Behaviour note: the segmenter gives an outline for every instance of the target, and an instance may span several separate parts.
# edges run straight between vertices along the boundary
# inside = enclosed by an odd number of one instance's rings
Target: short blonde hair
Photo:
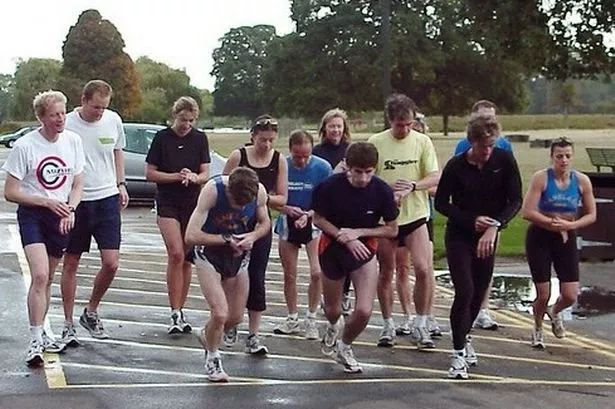
[[[82,94],[86,101],[90,101],[95,93],[99,93],[103,98],[105,98],[112,95],[112,87],[106,82],[102,80],[91,80],[85,85],[83,89]]]
[[[189,111],[195,114],[197,118],[199,114],[199,108],[198,104],[195,99],[189,96],[182,96],[175,101],[172,108],[172,112],[173,116],[177,115],[181,112],[185,110]]]
[[[61,103],[65,106],[67,102],[67,98],[62,92],[54,90],[49,90],[40,93],[36,95],[33,101],[33,107],[36,117],[40,119],[43,115],[44,116],[47,109],[52,103]]]
[[[340,118],[343,120],[344,128],[342,138],[342,143],[350,143],[351,136],[347,121],[348,117],[345,111],[338,108],[334,108],[326,112],[322,118],[319,130],[319,135],[322,142],[326,135],[326,126],[329,121],[334,118]]]

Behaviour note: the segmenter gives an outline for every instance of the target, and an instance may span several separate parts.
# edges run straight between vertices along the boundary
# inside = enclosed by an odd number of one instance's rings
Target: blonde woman
[[[55,341],[54,336],[43,328],[46,313],[49,306],[50,288],[57,265],[62,257],[75,221],[75,210],[81,200],[83,185],[84,152],[80,137],[75,133],[65,130],[66,110],[66,97],[61,92],[49,90],[36,96],[33,103],[35,113],[42,127],[25,135],[16,142],[2,168],[7,172],[4,193],[6,200],[18,204],[17,215],[22,243],[32,278],[27,297],[27,301],[31,338],[25,362],[30,366],[40,366],[44,363],[43,352],[62,352],[67,346]]]
[[[201,187],[208,179],[210,157],[207,135],[193,127],[199,115],[199,106],[193,98],[182,96],[174,104],[172,110],[173,121],[171,126],[158,132],[154,138],[146,158],[146,179],[157,184],[156,206],[158,218],[158,225],[166,247],[168,256],[167,267],[167,284],[171,315],[170,324],[168,330],[169,334],[189,333],[192,329],[182,310],[187,298],[192,274],[191,264],[186,260],[186,249],[184,243],[184,237],[189,219],[196,205]]]

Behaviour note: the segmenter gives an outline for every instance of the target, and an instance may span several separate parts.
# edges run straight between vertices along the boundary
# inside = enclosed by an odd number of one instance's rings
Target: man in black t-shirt
[[[378,237],[394,238],[397,234],[397,225],[396,220],[398,213],[392,190],[386,182],[373,175],[378,161],[378,153],[374,145],[364,142],[358,142],[350,145],[347,151],[346,160],[349,171],[332,176],[320,184],[313,193],[314,224],[323,231],[319,245],[319,259],[322,271],[323,293],[325,304],[325,313],[329,323],[322,341],[322,352],[329,356],[335,355],[336,361],[343,365],[346,373],[362,372],[362,368],[354,357],[351,344],[367,325],[372,311],[376,290],[378,275],[375,257]],[[347,320],[339,340],[338,320],[342,312],[341,303],[344,281],[349,275],[355,289],[355,309]],[[380,224],[380,220],[384,220],[384,225]]]

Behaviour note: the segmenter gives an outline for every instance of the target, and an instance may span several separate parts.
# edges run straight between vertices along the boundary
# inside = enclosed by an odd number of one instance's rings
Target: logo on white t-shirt
[[[39,183],[47,190],[56,190],[62,187],[66,183],[68,176],[73,173],[73,168],[69,167],[62,159],[56,156],[49,156],[44,158],[39,162],[36,173]]]

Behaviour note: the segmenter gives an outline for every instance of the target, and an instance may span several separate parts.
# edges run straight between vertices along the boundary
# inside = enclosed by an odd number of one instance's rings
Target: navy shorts
[[[406,238],[419,228],[425,224],[429,224],[426,218],[421,218],[410,223],[402,225],[398,227],[397,244],[398,247],[405,247],[405,242]],[[429,225],[428,230],[429,232]]]
[[[69,236],[59,233],[59,227],[60,217],[55,214],[50,210],[42,207],[33,207],[19,206],[17,210],[17,217],[19,226],[22,245],[24,247],[30,244],[41,243],[45,245],[48,255],[55,258],[61,258],[67,247]]]
[[[372,255],[368,260],[359,260],[355,258],[345,246],[326,235],[322,234],[320,237],[318,252],[319,252],[319,260],[322,272],[327,279],[336,280],[345,279],[351,273],[357,270],[371,260],[376,253],[378,242],[377,238],[362,238],[363,244],[371,251]]]
[[[75,224],[73,229],[70,234],[70,238],[66,252],[70,254],[80,254],[84,252],[89,252],[91,244],[92,236],[96,241],[99,249],[111,249],[116,250],[120,248],[121,226],[121,211],[119,194],[107,198],[91,201],[83,201],[78,205],[75,215]]]

